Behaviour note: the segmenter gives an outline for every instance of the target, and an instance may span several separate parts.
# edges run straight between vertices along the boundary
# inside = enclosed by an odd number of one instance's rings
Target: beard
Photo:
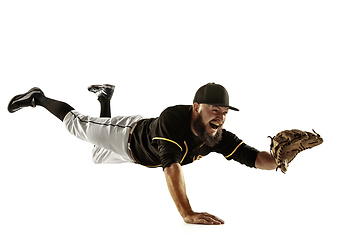
[[[219,143],[221,141],[222,137],[222,127],[220,127],[218,128],[216,133],[212,137],[206,130],[206,126],[201,115],[199,115],[194,121],[193,126],[195,131],[200,139],[206,146],[213,147]]]

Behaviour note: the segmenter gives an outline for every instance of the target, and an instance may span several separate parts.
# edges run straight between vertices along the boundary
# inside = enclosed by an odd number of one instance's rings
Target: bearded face
[[[228,112],[228,108],[208,105],[206,104],[200,104],[197,112],[196,117],[193,122],[193,129],[195,133],[204,143],[206,146],[213,147],[221,141],[222,137],[222,128],[225,121],[227,112]]]

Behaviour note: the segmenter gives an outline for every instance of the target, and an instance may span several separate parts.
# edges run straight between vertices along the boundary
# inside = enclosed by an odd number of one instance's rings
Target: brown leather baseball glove
[[[278,166],[276,170],[280,168],[283,173],[286,173],[289,164],[296,156],[300,152],[307,149],[320,145],[323,141],[319,134],[318,134],[313,130],[314,133],[302,131],[300,130],[295,129],[291,130],[287,130],[279,132],[276,136],[272,137],[268,136],[271,138],[270,153],[275,159]]]

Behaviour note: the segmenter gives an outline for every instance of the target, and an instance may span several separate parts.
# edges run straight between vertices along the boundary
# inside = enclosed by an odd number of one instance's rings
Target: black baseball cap
[[[224,107],[230,107],[228,108],[235,111],[239,111],[240,110],[236,108],[229,105],[229,95],[226,89],[221,85],[213,83],[208,83],[198,89],[195,95],[193,103],[205,104]]]

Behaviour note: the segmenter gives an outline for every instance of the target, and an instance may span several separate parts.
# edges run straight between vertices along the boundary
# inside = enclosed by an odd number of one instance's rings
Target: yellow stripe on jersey
[[[155,137],[151,140],[162,140],[170,142],[176,144],[181,150],[182,151],[183,151],[182,147],[176,142],[172,140],[165,138],[159,137]]]
[[[182,163],[186,156],[188,152],[188,147],[186,141],[184,141],[184,146],[185,144],[186,149],[185,153],[181,161],[180,160],[180,165]]]
[[[242,141],[234,150],[232,153],[227,156],[224,157],[227,158],[228,158],[232,156],[235,152],[243,143]]]

